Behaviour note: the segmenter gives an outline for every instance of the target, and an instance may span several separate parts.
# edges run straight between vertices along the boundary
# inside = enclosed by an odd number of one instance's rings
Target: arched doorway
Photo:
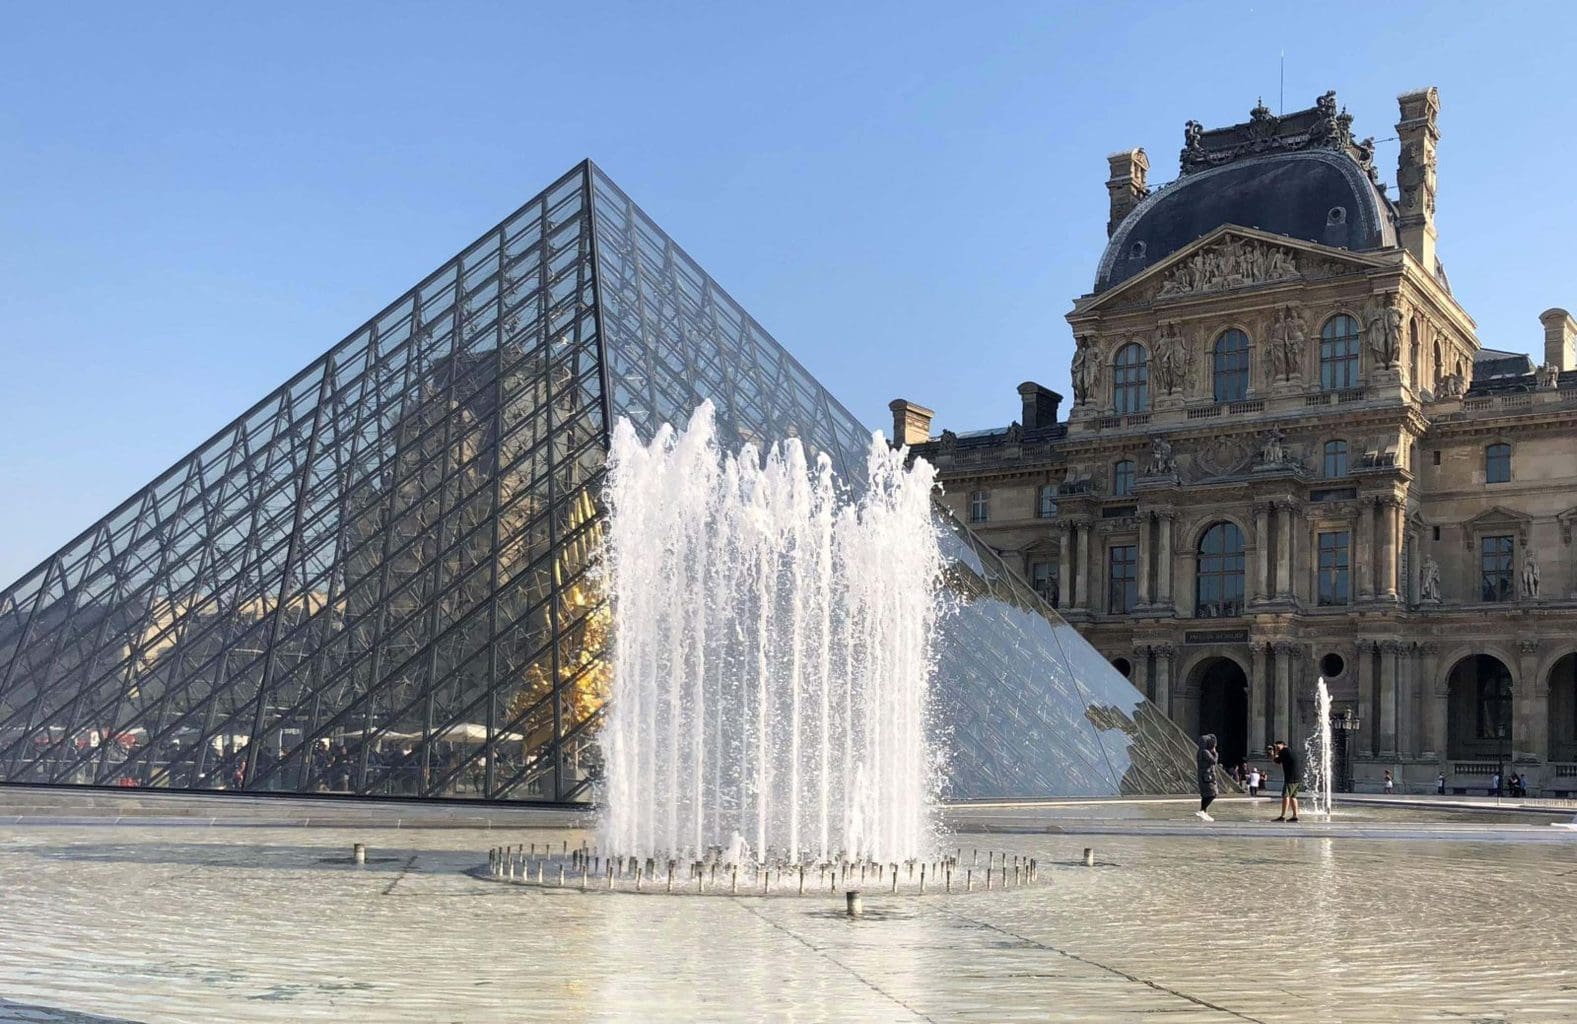
[[[1484,653],[1466,656],[1455,664],[1448,678],[1448,718],[1447,755],[1451,758],[1487,760],[1509,760],[1513,752],[1513,679],[1507,666],[1496,657]]]
[[[1549,761],[1577,761],[1577,653],[1570,653],[1559,659],[1551,669],[1548,678],[1549,688],[1548,711]]]
[[[1199,711],[1196,734],[1214,733],[1217,737],[1221,765],[1228,768],[1235,767],[1246,759],[1248,752],[1248,681],[1243,668],[1230,658],[1216,657],[1202,662],[1193,672],[1195,686],[1199,695],[1198,705]]]

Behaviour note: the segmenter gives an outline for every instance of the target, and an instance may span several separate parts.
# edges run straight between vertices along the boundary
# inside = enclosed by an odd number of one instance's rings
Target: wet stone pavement
[[[1249,819],[1224,835],[1172,808],[1149,816],[1178,828],[1154,835],[962,834],[953,843],[1038,858],[1043,884],[1026,890],[892,899],[867,890],[865,919],[846,919],[841,896],[680,898],[501,886],[475,877],[492,845],[581,839],[581,833],[547,829],[199,828],[166,825],[24,826],[0,829],[0,1021],[58,1024],[243,1021],[1009,1021],[1518,1022],[1577,1021],[1577,835],[1529,826],[1459,825],[1445,837],[1401,829],[1391,840],[1297,833]],[[1097,847],[1098,867],[1078,865],[1083,846]],[[368,864],[351,863],[352,843],[368,844]]]

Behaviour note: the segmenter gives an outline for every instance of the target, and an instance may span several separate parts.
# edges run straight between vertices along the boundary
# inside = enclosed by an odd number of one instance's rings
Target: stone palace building
[[[1432,88],[1400,96],[1399,157],[1394,199],[1380,180],[1372,139],[1355,139],[1349,115],[1329,92],[1308,109],[1278,117],[1259,104],[1245,123],[1210,130],[1188,121],[1177,179],[1152,189],[1143,148],[1110,155],[1108,239],[1090,292],[1067,315],[1074,341],[1072,410],[1060,420],[1061,396],[1031,381],[1018,385],[1023,414],[1005,429],[933,432],[932,411],[905,399],[892,402],[895,436],[938,466],[950,503],[1129,678],[1188,731],[1218,733],[1226,765],[1260,758],[1268,740],[1302,741],[1314,731],[1316,680],[1323,675],[1333,696],[1340,784],[1372,791],[1389,768],[1403,791],[1433,791],[1441,773],[1450,792],[1485,792],[1497,770],[1523,773],[1533,794],[1572,795],[1577,783],[1577,326],[1565,309],[1543,311],[1539,358],[1483,347],[1436,254],[1435,206],[1438,93]]]

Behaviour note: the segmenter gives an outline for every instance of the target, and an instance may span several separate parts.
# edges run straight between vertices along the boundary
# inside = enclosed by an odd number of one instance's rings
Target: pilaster
[[[1401,669],[1400,664],[1406,645],[1397,639],[1383,641],[1380,645],[1382,656],[1380,677],[1378,681],[1380,719],[1378,723],[1378,749],[1382,756],[1394,757],[1398,751],[1398,712],[1399,708],[1398,685]]]
[[[1357,588],[1356,595],[1359,600],[1372,600],[1375,594],[1373,569],[1374,565],[1374,499],[1370,497],[1359,498],[1353,561],[1357,571]]]
[[[1290,744],[1295,743],[1292,701],[1291,672],[1291,662],[1299,646],[1291,640],[1281,640],[1274,643],[1273,648],[1276,663],[1275,738],[1284,740]]]
[[[1258,641],[1251,646],[1250,708],[1249,721],[1249,746],[1252,754],[1265,750],[1269,738],[1266,734],[1267,718],[1266,692],[1270,679],[1266,667],[1266,644]]]
[[[1268,521],[1272,506],[1265,504],[1255,505],[1253,510],[1255,535],[1255,563],[1256,569],[1253,582],[1252,597],[1256,603],[1265,602],[1269,593],[1269,532]]]
[[[1152,551],[1149,537],[1152,527],[1150,513],[1143,512],[1138,516],[1137,547],[1137,603],[1140,608],[1149,608],[1152,603],[1150,561]]]
[[[1376,707],[1376,681],[1374,675],[1374,640],[1360,639],[1356,646],[1355,656],[1358,672],[1359,708],[1359,718],[1367,723],[1360,733],[1359,750],[1365,757],[1378,753],[1378,737],[1381,730]]]

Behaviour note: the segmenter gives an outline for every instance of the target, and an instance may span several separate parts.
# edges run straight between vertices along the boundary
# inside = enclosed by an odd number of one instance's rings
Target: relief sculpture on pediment
[[[1240,239],[1228,236],[1219,244],[1200,251],[1178,263],[1160,283],[1158,297],[1201,293],[1289,279],[1298,276],[1297,257],[1293,251],[1251,239]]]

